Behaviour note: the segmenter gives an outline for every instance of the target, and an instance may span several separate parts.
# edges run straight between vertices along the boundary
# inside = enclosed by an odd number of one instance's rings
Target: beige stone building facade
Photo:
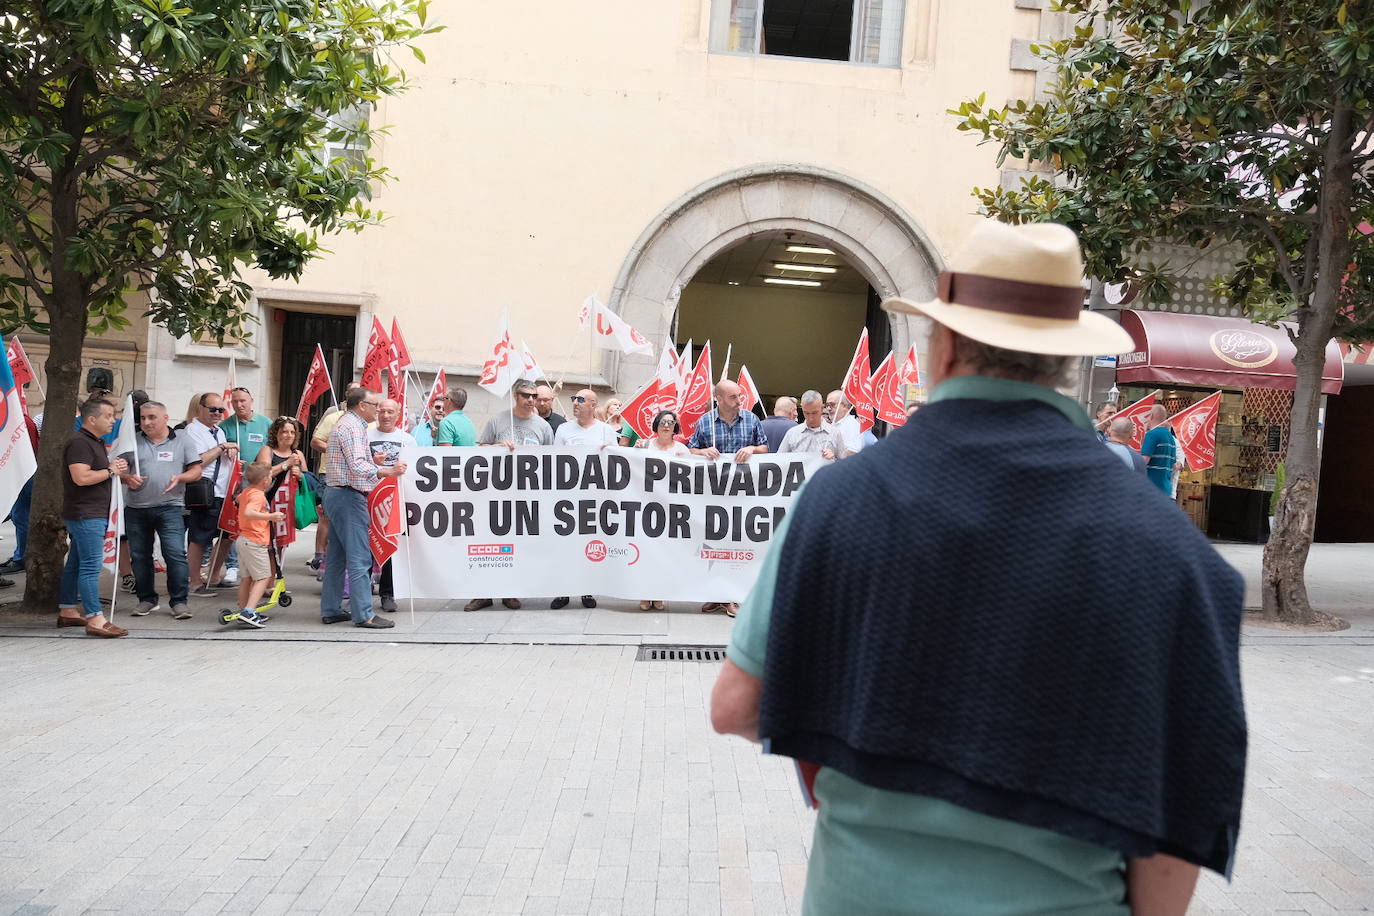
[[[878,350],[924,347],[924,329],[876,309],[884,296],[931,296],[937,270],[977,220],[971,189],[1001,180],[991,149],[956,131],[946,110],[983,91],[993,101],[1034,94],[1038,77],[1027,45],[1063,24],[1037,0],[613,0],[594,9],[568,4],[435,5],[433,13],[450,27],[426,41],[427,64],[406,63],[415,88],[380,105],[370,120],[390,127],[371,154],[398,177],[376,192],[385,225],[325,242],[332,251],[290,286],[255,276],[259,331],[237,349],[206,347],[150,328],[139,380],[171,405],[192,391],[220,389],[229,355],[264,413],[293,412],[310,353],[323,342],[340,388],[361,362],[373,315],[399,320],[425,385],[441,365],[452,379],[472,381],[492,344],[501,310],[509,308],[513,338],[525,341],[551,375],[629,396],[651,373],[655,358],[593,352],[576,322],[579,303],[593,292],[658,345],[711,339],[717,370],[728,346],[733,374],[742,360],[767,396],[837,386],[861,328],[867,326]],[[504,407],[470,384],[477,419]]]

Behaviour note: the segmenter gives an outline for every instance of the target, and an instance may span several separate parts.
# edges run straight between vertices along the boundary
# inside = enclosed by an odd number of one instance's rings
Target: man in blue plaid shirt
[[[742,395],[740,387],[734,382],[722,379],[714,388],[716,408],[703,416],[697,423],[688,445],[692,453],[714,461],[723,455],[733,453],[736,464],[746,462],[752,454],[768,453],[767,437],[759,420],[753,413],[741,411]],[[702,606],[702,613],[723,613],[734,618],[738,609],[737,603],[708,602]]]

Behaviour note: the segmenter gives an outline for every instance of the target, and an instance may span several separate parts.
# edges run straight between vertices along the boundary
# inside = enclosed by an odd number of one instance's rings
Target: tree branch
[[[1303,284],[1300,283],[1294,271],[1294,267],[1284,244],[1269,221],[1247,214],[1241,217],[1242,221],[1259,229],[1269,241],[1277,256],[1279,269],[1287,284],[1290,292],[1296,300],[1301,300]]]

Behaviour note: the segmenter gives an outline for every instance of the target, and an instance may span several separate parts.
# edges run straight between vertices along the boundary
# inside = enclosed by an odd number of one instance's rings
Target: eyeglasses
[[[572,403],[581,404],[586,402],[587,398],[583,396],[572,396],[570,399]]]
[[[363,405],[375,408],[379,408],[381,401],[370,401],[364,400],[362,403]]]
[[[533,392],[518,392],[517,394],[520,398],[525,399],[535,399],[537,396],[537,394]]]

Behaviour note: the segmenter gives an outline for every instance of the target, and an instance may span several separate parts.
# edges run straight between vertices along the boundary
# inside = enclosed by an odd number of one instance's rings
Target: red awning
[[[1117,358],[1117,380],[1124,383],[1166,383],[1210,387],[1294,389],[1296,384],[1294,363],[1295,349],[1283,328],[1272,328],[1239,319],[1132,310],[1121,311],[1121,325],[1131,334],[1136,349]],[[1344,377],[1341,353],[1335,340],[1327,345],[1321,390],[1326,394],[1339,394]]]

